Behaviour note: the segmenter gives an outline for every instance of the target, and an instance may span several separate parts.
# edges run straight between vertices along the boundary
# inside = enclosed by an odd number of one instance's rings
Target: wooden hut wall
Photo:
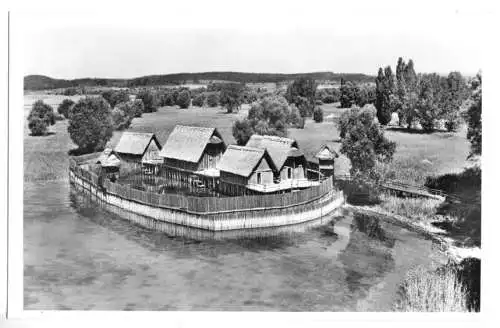
[[[265,159],[264,157],[251,175],[249,180],[249,184],[256,184],[269,185],[274,183],[274,173]],[[259,173],[260,175],[260,182],[259,184],[258,177]]]
[[[219,191],[224,194],[234,196],[238,196],[248,194],[248,191],[246,187],[248,183],[248,178],[224,171],[220,171],[220,176]]]
[[[223,154],[225,149],[223,144],[221,143],[217,144],[213,144],[209,143],[206,147],[201,158],[198,166],[198,170],[202,170],[206,169],[215,168],[216,166],[219,162]]]
[[[194,172],[198,170],[198,163],[194,163],[180,160],[176,159],[166,158],[164,162],[167,170],[170,168],[178,169],[186,171]]]
[[[299,179],[305,179],[307,175],[306,174],[306,162],[304,158],[298,157],[289,157],[286,161],[283,167],[280,172],[280,180]],[[288,172],[291,168],[291,178],[289,178]]]
[[[142,159],[147,159],[145,160],[151,159],[158,158],[160,150],[155,141],[152,139],[149,144],[146,150]]]
[[[119,153],[118,155],[120,156],[121,162],[120,171],[123,173],[133,172],[142,170],[141,169],[141,164],[142,156],[140,155],[133,155],[129,154]]]

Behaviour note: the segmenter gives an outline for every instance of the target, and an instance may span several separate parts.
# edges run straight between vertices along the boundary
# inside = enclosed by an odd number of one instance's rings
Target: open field
[[[465,128],[457,133],[438,132],[431,134],[410,133],[403,130],[395,130],[387,129],[386,136],[397,143],[397,149],[393,163],[389,166],[395,173],[397,178],[410,183],[423,184],[426,176],[459,171],[467,164],[466,159],[469,149],[469,144],[465,137],[466,133]],[[188,109],[180,109],[176,107],[163,107],[154,113],[146,113],[140,118],[134,119],[129,129],[131,131],[154,132],[163,144],[174,127],[179,124],[216,127],[221,133],[227,144],[235,142],[232,133],[232,125],[236,120],[246,117],[248,110],[247,104],[238,113],[228,114],[221,108],[206,108],[192,107]],[[54,133],[44,137],[31,137],[25,123],[24,155],[25,175],[25,180],[54,179],[65,177],[67,173],[67,151],[75,147],[67,133],[67,121],[59,121],[49,129]],[[289,129],[289,136],[296,139],[308,158],[312,157],[324,142],[336,142],[337,149],[340,149],[339,134],[335,123],[336,119],[345,109],[337,108],[338,104],[328,104],[322,106],[326,120],[322,123],[316,123],[308,118],[304,129]],[[38,99],[42,99],[56,109],[58,104],[64,99],[72,97],[36,94],[25,96],[25,118],[28,114],[32,103]],[[342,155],[338,160],[336,166],[336,174],[346,174],[349,169],[349,161]],[[118,142],[121,132],[117,130],[109,143],[112,147]]]

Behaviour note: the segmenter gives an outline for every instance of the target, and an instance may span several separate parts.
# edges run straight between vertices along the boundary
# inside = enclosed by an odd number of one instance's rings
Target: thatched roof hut
[[[120,167],[121,162],[119,157],[117,153],[110,148],[106,148],[100,155],[96,160],[96,164],[100,164],[103,167]]]
[[[161,149],[161,145],[158,141],[154,133],[132,132],[124,132],[121,137],[118,143],[114,149],[118,154],[123,154],[140,156],[142,158],[149,146],[153,142],[158,149]]]
[[[267,161],[267,165],[271,171],[276,169],[275,165],[267,151],[264,149],[242,146],[230,145],[227,149],[217,167],[221,171],[244,177],[249,177],[257,168],[261,162],[263,160]]]
[[[204,150],[208,144],[224,144],[224,143],[220,134],[215,128],[177,125],[169,136],[160,154],[161,157],[176,159],[189,162],[198,162],[202,155]]]
[[[165,144],[160,153],[160,156],[165,159],[165,163],[168,167],[191,172],[204,172],[213,171],[220,160],[226,148],[225,144],[220,133],[214,128],[177,125],[169,136]]]
[[[339,157],[339,155],[335,148],[339,148],[327,143],[322,145],[319,150],[315,155],[314,157],[320,160],[334,160],[334,159]]]
[[[274,162],[276,166],[278,171],[280,171],[288,158],[290,154],[297,155],[298,153],[298,145],[296,141],[292,139],[288,138],[275,136],[259,135],[252,135],[248,142],[245,146],[257,148],[266,149]],[[297,150],[291,153],[289,153],[294,148]]]

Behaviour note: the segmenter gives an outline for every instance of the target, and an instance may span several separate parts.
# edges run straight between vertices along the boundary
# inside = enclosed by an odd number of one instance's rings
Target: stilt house
[[[320,150],[316,153],[315,157],[317,160],[317,168],[320,174],[320,178],[325,178],[330,176],[334,176],[334,169],[335,159],[339,157],[338,153],[337,153],[332,144],[323,144],[320,148]]]
[[[226,149],[226,146],[219,132],[214,128],[177,125],[169,136],[159,155],[164,159],[164,166],[167,171],[176,171],[182,174],[193,174],[214,178],[220,176],[216,167]]]
[[[249,193],[253,191],[260,192],[270,192],[275,191],[274,184],[274,176],[277,169],[272,159],[269,154],[265,149],[243,146],[229,145],[217,167],[220,172],[220,183],[219,187],[222,193],[230,195],[241,195]]]
[[[122,168],[133,171],[143,169],[149,173],[153,173],[157,171],[162,159],[159,155],[161,145],[153,133],[128,132],[124,132],[114,150],[119,155],[122,162]]]
[[[296,141],[288,138],[273,136],[252,135],[252,136],[245,146],[257,148],[266,149],[271,157],[276,166],[277,169],[275,178],[277,183],[287,182],[293,180],[306,180],[307,161],[302,151],[300,150]]]

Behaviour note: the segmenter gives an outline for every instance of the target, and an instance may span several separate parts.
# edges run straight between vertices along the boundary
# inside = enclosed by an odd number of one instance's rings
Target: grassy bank
[[[393,214],[400,215],[417,221],[428,222],[433,221],[437,213],[438,208],[443,202],[439,200],[426,198],[403,198],[390,195],[383,193],[380,197],[381,203],[374,206],[374,208]]]

